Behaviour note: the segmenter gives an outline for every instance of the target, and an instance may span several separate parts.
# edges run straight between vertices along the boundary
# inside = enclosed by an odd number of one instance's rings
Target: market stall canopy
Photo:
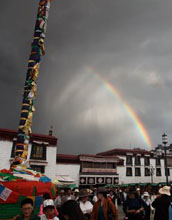
[[[63,184],[67,184],[65,185],[71,184],[75,182],[76,181],[69,176],[67,175],[58,175],[58,177],[57,175],[55,179],[59,182]]]

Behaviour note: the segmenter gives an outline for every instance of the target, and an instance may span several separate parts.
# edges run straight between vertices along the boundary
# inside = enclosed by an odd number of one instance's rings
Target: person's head
[[[98,200],[104,200],[102,199],[107,198],[107,193],[105,188],[103,187],[99,187],[97,190],[97,196]]]
[[[134,199],[136,196],[136,192],[134,190],[130,190],[128,193],[128,197],[131,199]]]
[[[60,196],[64,196],[65,192],[64,190],[60,190]]]
[[[66,220],[84,220],[84,216],[79,206],[76,201],[72,200],[70,200],[66,202],[62,205],[61,210],[62,213]]]
[[[79,194],[79,189],[75,189],[74,192],[76,198]]]
[[[31,216],[34,209],[33,202],[33,200],[29,198],[25,199],[21,202],[21,207],[24,217],[30,217]]]
[[[144,192],[143,197],[143,198],[147,200],[148,198],[149,200],[149,193],[148,192]]]
[[[72,193],[72,191],[69,187],[66,192],[67,196],[70,196]]]
[[[43,201],[48,200],[46,199],[51,199],[51,197],[49,193],[44,193],[43,197]]]
[[[90,195],[89,191],[91,191],[86,189],[81,189],[78,195],[80,199],[83,203],[86,203],[88,200],[88,198]]]
[[[109,196],[113,196],[114,194],[115,193],[111,190],[109,194],[111,195]]]
[[[137,195],[139,195],[140,197],[141,192],[140,188],[137,188],[136,191]]]
[[[55,208],[54,203],[52,199],[48,199],[44,201],[43,204],[43,211],[47,218],[49,219],[54,218],[54,214]]]

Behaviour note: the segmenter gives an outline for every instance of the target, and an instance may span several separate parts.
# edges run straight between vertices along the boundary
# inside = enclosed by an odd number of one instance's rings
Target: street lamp
[[[168,138],[166,134],[164,133],[162,136],[162,142],[164,145],[164,154],[165,152],[164,157],[165,171],[166,181],[167,186],[168,184],[168,179],[167,164],[167,146],[166,146],[168,142]]]
[[[153,183],[153,181],[154,169],[152,163],[150,166],[150,173],[151,179],[151,183]]]

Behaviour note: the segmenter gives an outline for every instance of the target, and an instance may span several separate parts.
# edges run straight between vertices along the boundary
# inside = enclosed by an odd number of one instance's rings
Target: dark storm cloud
[[[54,133],[59,139],[59,151],[71,153],[93,153],[116,147],[142,147],[146,145],[128,114],[119,100],[108,91],[91,69],[94,69],[101,74],[117,88],[125,100],[134,110],[144,124],[152,140],[154,146],[160,142],[161,133],[165,131],[169,134],[169,139],[172,132],[171,120],[172,116],[171,112],[172,106],[171,98],[172,72],[171,62],[172,58],[172,2],[168,0],[163,1],[157,0],[119,0],[52,0],[46,40],[46,56],[42,59],[41,68],[38,84],[38,94],[36,102],[36,112],[34,116],[33,132],[47,133],[50,125],[54,125]],[[0,14],[0,25],[1,29],[0,40],[0,63],[1,69],[0,76],[1,106],[0,127],[17,129],[21,105],[22,94],[34,25],[38,2],[34,0],[6,0],[1,3]]]

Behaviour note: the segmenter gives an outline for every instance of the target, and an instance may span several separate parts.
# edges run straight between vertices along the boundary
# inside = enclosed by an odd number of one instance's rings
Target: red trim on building
[[[54,146],[58,145],[57,144],[58,139],[56,137],[47,135],[33,133],[31,136],[31,141],[35,141],[46,142],[50,144],[48,145]],[[17,138],[17,131],[9,129],[6,129],[0,128],[0,140],[4,140],[13,141],[14,138]]]
[[[79,157],[78,155],[74,155],[62,154],[57,154],[56,162],[58,163],[69,164],[80,164]]]

